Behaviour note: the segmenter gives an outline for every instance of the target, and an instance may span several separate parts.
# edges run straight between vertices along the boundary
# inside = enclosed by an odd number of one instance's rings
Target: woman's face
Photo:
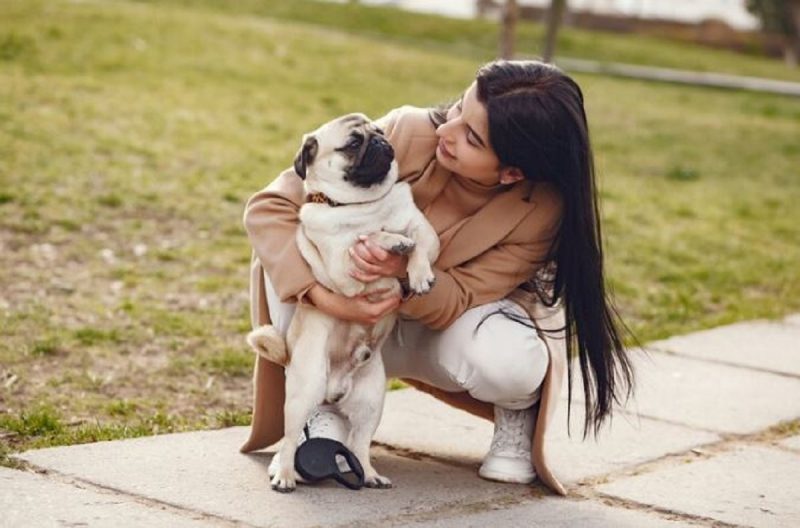
[[[473,82],[464,94],[459,102],[451,107],[447,114],[447,121],[438,127],[436,133],[440,139],[436,152],[437,161],[447,169],[464,177],[486,185],[495,185],[499,183],[512,183],[517,180],[510,181],[506,170],[501,172],[499,160],[489,143],[487,108],[477,99],[477,84]]]

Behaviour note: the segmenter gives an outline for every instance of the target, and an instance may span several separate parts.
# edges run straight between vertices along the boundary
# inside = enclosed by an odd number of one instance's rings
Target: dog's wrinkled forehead
[[[341,139],[350,139],[354,137],[360,137],[369,136],[375,134],[383,134],[383,131],[378,128],[366,115],[359,113],[352,113],[338,118],[328,123],[325,127],[327,132],[334,132],[329,136]]]
[[[356,113],[352,113],[341,117],[336,120],[342,125],[352,127],[358,127],[366,125],[372,123],[364,114]]]

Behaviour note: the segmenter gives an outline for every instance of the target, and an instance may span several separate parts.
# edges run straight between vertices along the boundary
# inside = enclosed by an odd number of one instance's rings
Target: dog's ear
[[[318,142],[314,136],[306,136],[303,143],[294,160],[294,170],[301,179],[305,179],[308,165],[313,161],[317,154],[318,150]]]

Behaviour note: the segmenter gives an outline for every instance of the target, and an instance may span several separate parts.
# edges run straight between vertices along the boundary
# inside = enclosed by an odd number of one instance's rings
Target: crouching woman
[[[297,302],[308,302],[334,317],[369,324],[395,309],[400,313],[398,325],[382,350],[387,376],[398,377],[446,403],[494,422],[494,436],[478,474],[497,481],[526,483],[538,478],[559,495],[566,492],[546,461],[545,440],[564,379],[571,378],[571,359],[578,358],[585,404],[584,433],[597,430],[610,415],[614,404],[631,394],[634,374],[620,338],[619,323],[606,295],[601,234],[591,148],[581,89],[572,79],[553,66],[534,61],[495,61],[484,65],[456,103],[440,109],[397,108],[379,121],[395,151],[401,180],[410,183],[415,202],[439,235],[442,250],[434,268],[436,284],[428,295],[386,299],[374,303],[364,298],[345,299],[318,284],[294,243],[299,209],[305,198],[300,180],[290,168],[248,201],[244,220],[254,252],[251,280],[252,326],[271,323],[285,333]],[[248,452],[276,443],[283,435],[284,368],[259,357],[255,366],[253,419],[250,437],[240,450]],[[360,240],[351,251],[358,279],[369,282],[383,276],[404,277],[405,257],[387,253]],[[321,408],[310,420],[320,436],[341,436],[346,427],[333,409]]]

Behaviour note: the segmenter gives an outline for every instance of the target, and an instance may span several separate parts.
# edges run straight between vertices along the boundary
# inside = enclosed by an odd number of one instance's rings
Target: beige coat
[[[541,398],[532,441],[532,460],[540,480],[562,496],[566,491],[550,470],[545,454],[545,436],[557,404],[566,369],[566,355],[562,332],[545,332],[541,330],[562,328],[563,310],[546,308],[518,286],[540,268],[549,250],[560,219],[561,202],[556,192],[544,185],[533,187],[523,181],[496,195],[459,228],[442,250],[435,264],[436,285],[428,295],[410,299],[400,306],[400,315],[418,320],[432,328],[446,328],[467,309],[506,297],[513,299],[526,308],[548,347],[550,360],[541,391]],[[251,269],[251,317],[253,327],[270,323],[262,274],[266,270],[281,300],[307,302],[304,295],[315,282],[313,275],[297,249],[295,238],[298,211],[304,200],[302,182],[292,169],[286,169],[272,184],[249,199],[245,214],[245,223],[254,251]],[[411,183],[415,204],[423,210],[442,191],[451,173],[436,163],[435,150],[438,139],[425,110],[402,106],[378,121],[394,148],[400,171],[400,179]],[[268,446],[280,440],[283,434],[284,367],[257,357],[254,375],[254,403],[250,437],[240,450],[248,452]],[[404,380],[418,389],[426,392],[446,403],[488,420],[493,420],[493,404],[474,399],[466,392],[448,393],[415,380]]]

